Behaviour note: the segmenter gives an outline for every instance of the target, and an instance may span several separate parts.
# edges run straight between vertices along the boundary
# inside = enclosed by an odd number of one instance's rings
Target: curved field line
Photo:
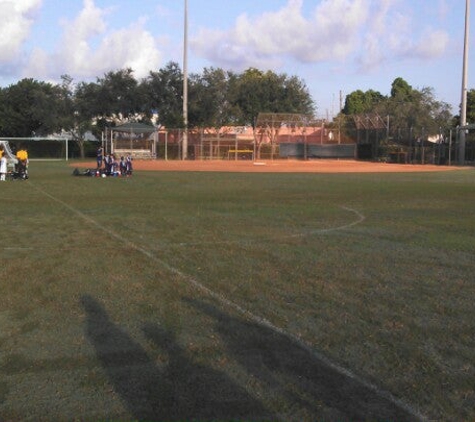
[[[326,228],[328,229],[321,229],[311,230],[303,233],[291,235],[286,236],[290,238],[300,237],[304,237],[308,235],[320,234],[332,232],[337,231],[344,230],[359,224],[363,222],[367,218],[358,211],[349,207],[344,206],[340,206],[340,208],[356,215],[358,218],[350,223],[341,226]]]
[[[312,230],[303,231],[299,233],[277,236],[268,236],[255,240],[244,240],[240,239],[234,240],[212,241],[194,242],[183,242],[175,244],[167,244],[167,248],[174,245],[187,247],[190,246],[217,245],[230,244],[243,244],[256,243],[263,240],[282,240],[296,238],[301,238],[313,235],[324,234],[347,229],[362,223],[366,218],[363,214],[356,210],[345,206],[339,206],[339,208],[352,213],[356,215],[357,218],[353,221],[347,224],[339,226]]]
[[[246,244],[255,243],[264,240],[282,240],[296,238],[302,238],[313,235],[324,234],[347,229],[362,223],[367,218],[358,211],[352,208],[344,206],[340,206],[338,207],[356,215],[357,218],[353,221],[347,224],[339,226],[320,229],[310,230],[292,234],[279,236],[270,236],[254,240],[244,240],[240,239],[236,240],[211,241],[193,242],[169,243],[164,246],[159,246],[157,250],[174,246],[186,247],[193,246],[216,245]],[[25,251],[34,250],[34,247],[18,247],[11,246],[2,248],[4,251]],[[68,247],[67,250],[80,250],[86,248],[74,247]],[[49,249],[44,247],[42,245],[42,249]],[[108,248],[112,250],[117,248]],[[91,249],[88,245],[87,249]]]

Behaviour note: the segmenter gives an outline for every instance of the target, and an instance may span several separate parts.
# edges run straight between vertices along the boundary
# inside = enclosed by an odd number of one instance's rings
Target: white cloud
[[[146,76],[150,70],[158,67],[161,61],[161,55],[157,47],[155,38],[145,28],[146,21],[142,18],[125,28],[109,28],[107,21],[107,11],[96,6],[93,0],[84,0],[83,8],[77,17],[72,21],[66,21],[62,23],[63,30],[56,51],[49,53],[37,49],[32,53],[24,74],[32,74],[46,78],[57,78],[62,74],[66,73],[78,78],[91,78],[98,77],[107,71],[131,67],[138,78]]]
[[[369,8],[370,4],[369,0],[326,0],[316,9],[314,22],[310,23],[314,26],[312,44],[308,46],[315,52],[308,57],[313,61],[319,61],[333,59],[345,59],[352,54],[361,42],[362,31],[368,23],[369,17]]]
[[[419,39],[414,42],[410,43],[403,48],[401,48],[399,52],[401,57],[421,59],[431,59],[439,57],[446,51],[449,41],[448,35],[445,31],[437,30],[428,30]]]
[[[371,30],[366,33],[367,37],[365,47],[359,54],[357,60],[361,69],[366,71],[377,68],[380,64],[399,62],[403,60],[429,61],[440,57],[448,50],[449,36],[447,32],[442,30],[436,30],[431,27],[436,22],[429,20],[418,20],[414,17],[409,3],[405,3],[400,0],[384,0],[379,3],[375,2],[371,20]]]
[[[446,32],[423,28],[420,22],[414,22],[411,12],[411,4],[401,0],[321,0],[311,15],[305,15],[303,11],[303,0],[288,0],[287,5],[276,11],[252,17],[245,14],[238,17],[233,27],[226,31],[202,29],[191,42],[193,52],[218,65],[240,70],[251,66],[269,68],[275,68],[288,58],[304,63],[315,63],[353,60],[366,71],[389,61],[404,58],[427,60],[442,55],[447,48],[448,36]]]
[[[391,13],[392,10],[401,0],[382,0],[378,2],[373,2],[369,13],[370,17],[367,21],[363,39],[360,47],[355,55],[355,60],[359,70],[367,72],[377,68],[386,62],[391,52],[391,48],[388,48],[388,39],[391,40],[394,32],[394,40],[400,43],[402,29],[407,24],[405,15],[395,11]],[[394,25],[398,30],[393,32]]]
[[[0,15],[2,19],[0,23],[0,63],[10,63],[19,59],[22,51],[23,44],[27,39],[29,35],[31,26],[34,22],[34,16],[43,1],[39,0],[0,0]]]
[[[372,69],[376,68],[386,61],[387,57],[385,52],[378,38],[372,34],[366,36],[363,42],[363,48],[364,54],[359,54],[356,58],[356,62],[360,70],[369,71]]]
[[[316,9],[313,16],[305,16],[302,11],[302,0],[289,0],[285,7],[274,12],[269,12],[252,19],[246,15],[242,15],[237,18],[235,26],[227,32],[202,29],[198,35],[193,40],[191,44],[196,52],[211,60],[243,68],[262,63],[276,63],[288,56],[303,62],[313,62],[332,59],[343,59],[353,51],[358,42],[360,30],[368,18],[368,0],[323,0]]]
[[[407,60],[416,61],[429,61],[440,57],[449,50],[449,37],[445,29],[448,0],[439,0],[433,11],[428,4],[413,4],[413,0],[288,0],[283,7],[257,15],[245,13],[237,17],[231,27],[226,30],[203,28],[190,40],[191,54],[195,57],[204,58],[214,66],[242,70],[252,66],[263,69],[278,69],[287,64],[294,67],[306,63],[332,63],[333,67],[362,70],[366,72]],[[26,44],[32,28],[43,0],[0,0],[0,14],[9,17],[0,23],[0,77],[22,71],[22,75],[48,80],[57,80],[61,74],[68,73],[76,79],[89,79],[102,76],[106,71],[132,67],[137,77],[146,76],[150,70],[158,68],[162,62],[161,44],[165,47],[174,43],[174,38],[170,38],[177,23],[173,25],[165,18],[166,25],[170,32],[156,37],[147,29],[148,21],[144,18],[129,22],[124,26],[115,26],[111,23],[115,13],[119,16],[119,9],[97,7],[95,0],[82,0],[82,9],[74,18],[61,23],[56,46],[51,50],[29,49]],[[172,16],[172,11],[157,5],[153,14]],[[175,57],[177,47],[167,53]],[[310,11],[308,6],[313,3],[315,7]]]
[[[130,67],[135,71],[135,76],[139,78],[147,76],[150,70],[157,68],[161,61],[161,53],[157,50],[153,36],[142,27],[141,24],[136,22],[127,28],[116,31],[105,37],[99,47],[91,57],[90,65],[94,68],[99,68],[105,64],[108,69],[117,69],[126,67]]]

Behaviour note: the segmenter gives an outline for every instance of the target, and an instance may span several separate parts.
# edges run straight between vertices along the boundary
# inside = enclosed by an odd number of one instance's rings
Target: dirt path
[[[134,170],[155,171],[183,171],[206,172],[234,172],[281,173],[382,173],[435,172],[460,170],[461,167],[412,164],[398,164],[378,163],[350,160],[324,160],[301,161],[295,160],[254,161],[246,160],[222,160],[200,161],[188,160],[184,161],[176,160],[134,160]],[[73,167],[95,168],[95,162],[86,162],[80,164],[74,163]]]

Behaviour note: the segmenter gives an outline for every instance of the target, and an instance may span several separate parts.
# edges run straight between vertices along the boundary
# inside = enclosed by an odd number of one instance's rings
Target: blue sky
[[[436,98],[451,105],[457,114],[461,95],[462,60],[465,10],[465,0],[188,0],[189,38],[189,72],[200,72],[206,67],[218,67],[239,72],[251,67],[297,76],[304,80],[316,104],[318,117],[330,117],[339,111],[340,94],[344,97],[353,91],[373,89],[387,95],[395,78],[400,76],[415,88],[432,87]],[[76,82],[94,80],[110,70],[132,67],[137,78],[145,77],[150,70],[156,70],[173,60],[182,65],[184,0],[0,0],[0,86],[7,86],[25,77],[59,83],[61,74],[69,74]],[[468,88],[475,88],[475,45],[470,42]]]

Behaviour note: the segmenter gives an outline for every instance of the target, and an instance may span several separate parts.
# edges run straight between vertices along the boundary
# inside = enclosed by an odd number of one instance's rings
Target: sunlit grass
[[[367,381],[431,419],[464,420],[474,419],[474,322],[475,180],[473,170],[444,173],[364,175],[189,173],[139,172],[129,179],[75,177],[65,163],[31,163],[30,180],[1,184],[2,204],[2,275],[0,279],[0,415],[5,419],[148,419],[151,415],[165,419],[226,419],[295,420],[376,419],[398,414],[373,391],[363,401],[357,395]],[[354,374],[362,386],[334,371],[318,359],[321,355]],[[370,410],[363,404],[376,398],[383,401]],[[300,349],[303,342],[315,355]],[[259,323],[264,319],[279,330]]]

